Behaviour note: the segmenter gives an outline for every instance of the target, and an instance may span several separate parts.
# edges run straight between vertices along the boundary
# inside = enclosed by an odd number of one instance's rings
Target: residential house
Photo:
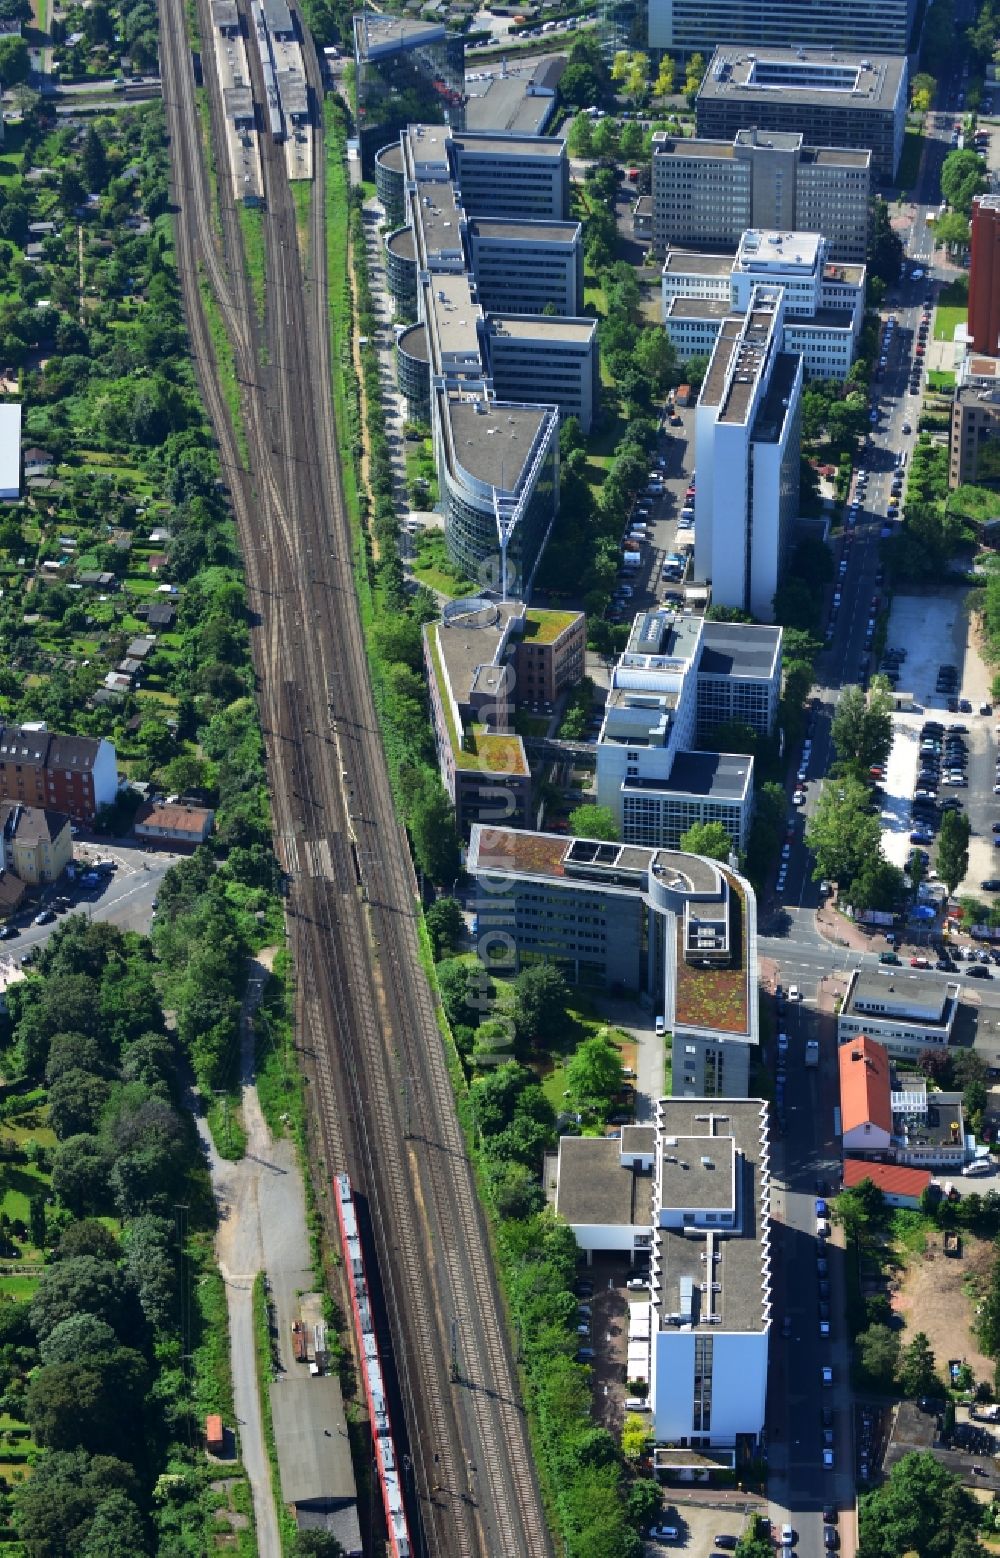
[[[889,1148],[892,1136],[891,1080],[888,1055],[883,1045],[862,1035],[842,1045],[839,1051],[841,1129],[844,1152],[871,1153],[882,1154]]]
[[[176,848],[194,848],[206,840],[214,827],[214,813],[212,809],[179,803],[163,803],[147,802],[136,811],[134,829],[137,838]]]

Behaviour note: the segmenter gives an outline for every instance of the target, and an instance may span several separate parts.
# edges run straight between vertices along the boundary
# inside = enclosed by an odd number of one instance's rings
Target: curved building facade
[[[413,230],[411,226],[403,226],[388,234],[385,240],[385,260],[387,285],[401,319],[411,320],[417,317],[417,270],[416,253]]]
[[[401,145],[398,139],[378,150],[375,157],[375,180],[377,196],[385,210],[387,218],[392,225],[398,225],[405,220],[405,186]]]
[[[420,322],[399,333],[396,344],[397,381],[400,391],[406,396],[411,417],[415,420],[428,421],[430,417],[430,378],[429,353],[426,326]]]

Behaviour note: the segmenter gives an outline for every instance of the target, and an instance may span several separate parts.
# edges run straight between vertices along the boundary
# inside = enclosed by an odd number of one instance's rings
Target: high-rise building
[[[801,134],[804,140],[815,147],[871,149],[873,173],[887,181],[892,181],[903,149],[907,107],[908,70],[906,54],[861,54],[811,48],[752,48],[730,43],[717,47],[696,98],[697,137],[730,142],[743,128]]]
[[[983,195],[974,199],[971,220],[971,257],[970,266],[968,331],[972,350],[991,356],[1000,355],[1000,195]]]
[[[751,292],[746,313],[727,317],[723,322],[699,396],[695,417],[695,440],[697,472],[695,578],[711,585],[713,604],[743,609],[764,620],[771,617],[799,499],[800,417],[803,358],[783,351],[784,298],[782,289],[759,284]]]
[[[708,51],[725,42],[763,47],[830,49],[907,54],[917,8],[915,0],[795,0],[648,0],[648,47],[683,52]]]
[[[859,149],[805,147],[801,133],[740,129],[731,141],[693,140],[657,132],[652,141],[652,246],[661,253],[671,246],[734,249],[745,229],[762,228],[820,233],[828,242],[831,260],[862,263],[866,258],[871,200],[871,151]]]
[[[963,484],[996,488],[1000,487],[1000,385],[983,386],[970,383],[957,388],[952,408],[949,485],[954,489]]]

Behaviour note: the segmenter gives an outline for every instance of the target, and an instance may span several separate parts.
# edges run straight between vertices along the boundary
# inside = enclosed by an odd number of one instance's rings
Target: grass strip
[[[216,299],[203,268],[199,263],[198,285],[205,317],[212,343],[220,384],[241,458],[245,465],[249,465],[249,456],[242,414],[234,352]]]
[[[267,1294],[265,1273],[259,1272],[254,1279],[253,1301],[254,1340],[258,1393],[267,1455],[270,1467],[272,1488],[275,1499],[282,1553],[289,1551],[294,1541],[296,1529],[295,1522],[282,1498],[280,1476],[269,1391],[269,1386],[274,1376],[274,1361],[271,1332],[270,1306]]]
[[[262,329],[264,325],[266,290],[266,260],[263,230],[263,211],[258,207],[250,207],[243,204],[238,207],[246,269],[249,276],[258,323]]]

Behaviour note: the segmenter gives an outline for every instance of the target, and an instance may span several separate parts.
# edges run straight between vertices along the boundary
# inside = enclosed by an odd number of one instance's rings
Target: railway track
[[[237,215],[224,197],[221,242],[212,222],[181,0],[160,0],[164,87],[174,171],[179,261],[195,357],[228,474],[244,553],[277,851],[289,879],[288,910],[297,975],[297,1025],[327,1177],[342,1167],[368,1198],[391,1335],[390,1365],[398,1376],[413,1461],[417,1551],[453,1558],[548,1558],[550,1549],[477,1191],[458,1122],[431,994],[419,962],[415,882],[407,842],[394,809],[369,681],[352,566],[353,540],[343,502],[330,392],[323,138],[318,129],[305,280],[282,149],[263,136],[267,273],[266,328],[261,335],[242,268]],[[198,289],[203,275],[216,292],[241,378],[248,469],[242,464],[219,385]],[[308,37],[304,55],[316,102],[323,101],[318,63]],[[212,34],[207,0],[198,0],[203,47]]]

